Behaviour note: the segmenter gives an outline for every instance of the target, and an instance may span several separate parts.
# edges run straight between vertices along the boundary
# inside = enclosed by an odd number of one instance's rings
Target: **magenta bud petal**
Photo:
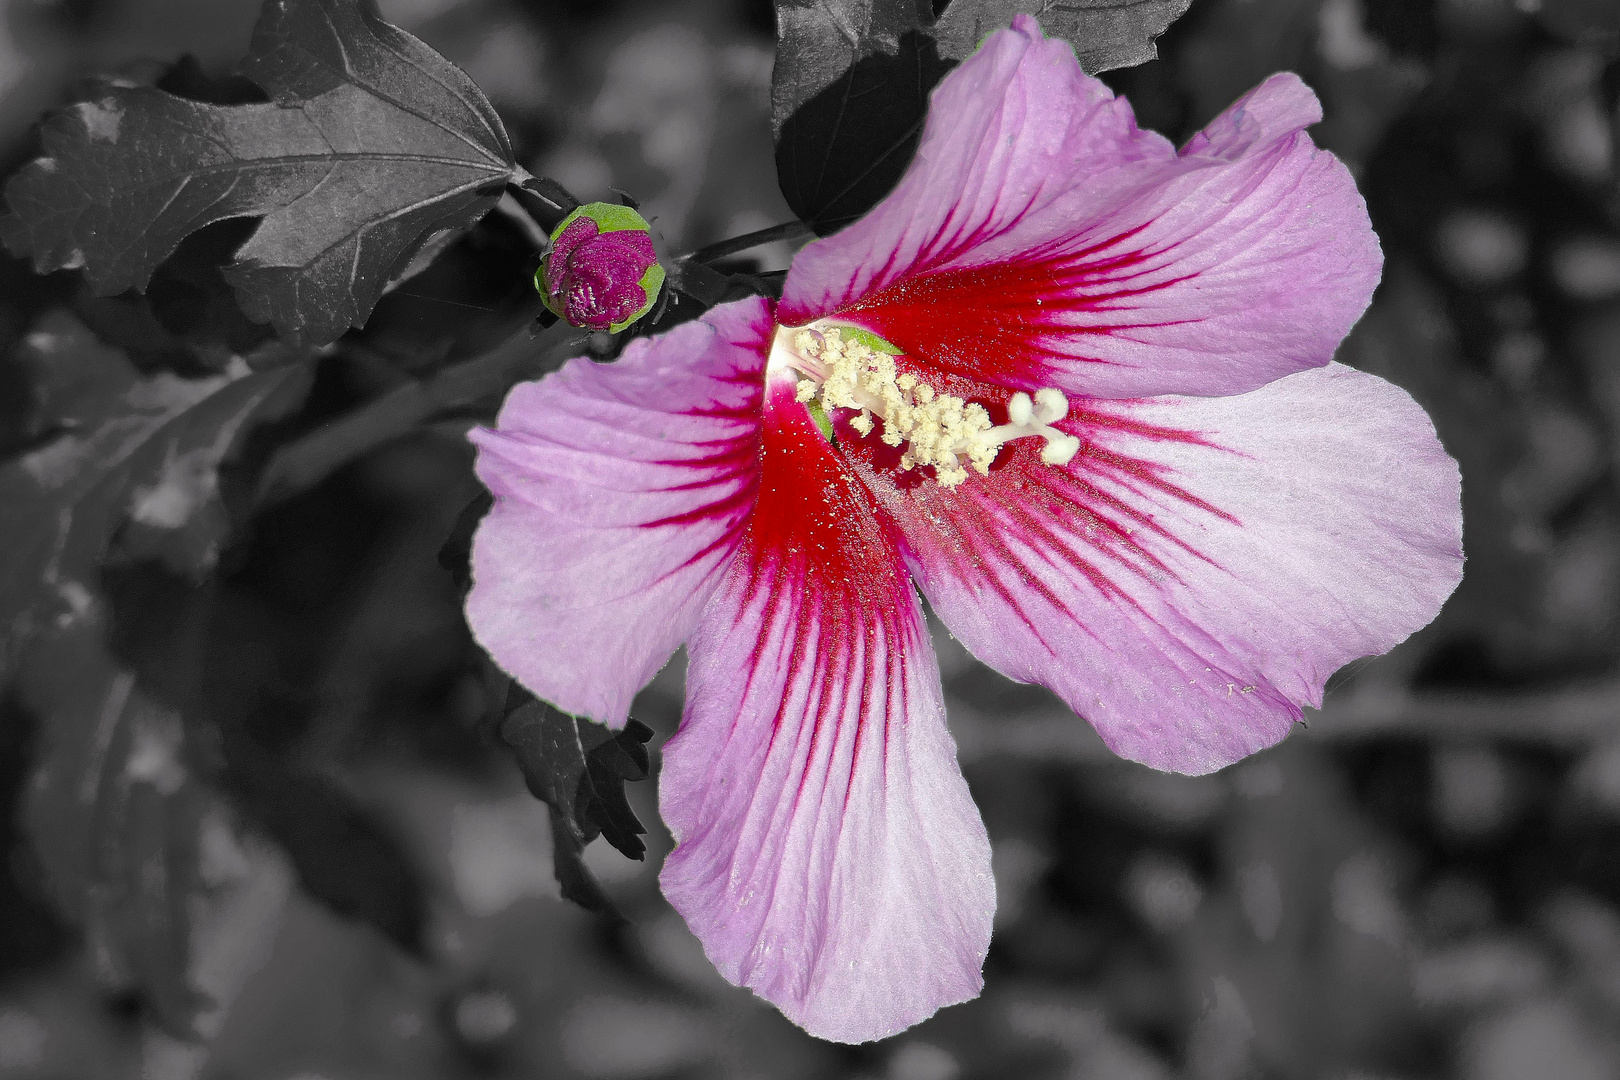
[[[590,203],[573,212],[552,234],[552,248],[542,260],[535,282],[548,309],[572,325],[587,329],[618,332],[640,318],[654,305],[665,276],[650,238],[650,226],[632,208],[604,203]]]

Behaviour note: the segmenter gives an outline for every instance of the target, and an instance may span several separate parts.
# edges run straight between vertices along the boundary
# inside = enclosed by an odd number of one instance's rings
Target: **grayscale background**
[[[1211,777],[1183,779],[1119,761],[1047,692],[1006,682],[937,633],[952,726],[993,842],[1000,903],[983,996],[884,1043],[850,1049],[817,1042],[717,975],[656,888],[668,837],[657,823],[655,781],[629,785],[651,852],[635,864],[597,841],[586,857],[630,922],[618,927],[557,899],[545,807],[529,797],[509,756],[479,730],[490,703],[438,547],[476,490],[462,417],[386,445],[261,517],[208,590],[209,634],[183,634],[198,588],[145,567],[108,576],[119,646],[160,672],[207,666],[220,694],[242,703],[265,750],[343,790],[391,852],[385,871],[346,856],[301,868],[258,827],[233,825],[202,845],[206,878],[187,979],[214,988],[208,1041],[193,1044],[161,1030],[145,1001],[43,883],[39,846],[71,841],[21,816],[36,748],[58,719],[0,695],[0,1080],[413,1080],[417,1078],[1075,1080],[1605,1080],[1620,1075],[1620,71],[1616,0],[1196,0],[1147,66],[1107,75],[1148,125],[1182,140],[1271,71],[1297,70],[1322,96],[1327,118],[1313,133],[1356,172],[1388,256],[1382,287],[1339,358],[1405,386],[1429,412],[1464,474],[1468,575],[1437,621],[1390,655],[1352,665],[1331,682],[1325,709],[1282,745]],[[768,111],[773,24],[764,0],[380,0],[383,12],[466,68],[499,108],[527,166],[595,199],[621,187],[641,199],[665,250],[680,251],[789,218],[774,181]],[[30,125],[87,75],[190,52],[214,72],[241,57],[258,8],[254,0],[0,0],[0,164],[8,172],[37,152]],[[0,426],[15,419],[30,389],[15,352],[79,304],[71,274],[36,279],[20,261],[0,255]],[[423,295],[386,313],[391,342],[435,341],[472,300]],[[394,385],[354,356],[335,359],[315,391],[335,409]],[[681,658],[640,696],[634,714],[667,738],[680,717]],[[380,932],[404,896],[418,906],[420,947],[413,954]],[[253,810],[296,834],[306,807],[293,800]],[[790,248],[761,251],[757,268],[785,267]],[[319,854],[329,837],[317,823],[302,850]],[[306,871],[343,905],[313,899]]]

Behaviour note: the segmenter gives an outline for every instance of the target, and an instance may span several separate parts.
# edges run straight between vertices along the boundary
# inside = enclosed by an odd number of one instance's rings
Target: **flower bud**
[[[583,205],[566,217],[551,235],[552,247],[542,260],[534,282],[547,308],[572,325],[593,330],[619,332],[648,312],[656,301],[665,277],[649,236],[650,225],[630,207],[600,202]]]

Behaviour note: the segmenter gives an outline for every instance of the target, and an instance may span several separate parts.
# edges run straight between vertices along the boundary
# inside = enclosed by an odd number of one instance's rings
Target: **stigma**
[[[848,422],[861,436],[869,435],[881,425],[879,436],[886,445],[902,449],[900,468],[932,467],[938,485],[951,490],[968,479],[972,470],[986,476],[1001,447],[1017,438],[1039,437],[1045,440],[1039,456],[1046,465],[1066,466],[1080,450],[1080,439],[1052,427],[1068,414],[1068,399],[1055,388],[1042,388],[1033,395],[1017,391],[1007,402],[1008,423],[994,425],[985,406],[937,390],[911,373],[898,371],[890,346],[864,330],[834,326],[778,329],[770,363],[793,370],[798,378],[796,396],[803,404],[819,404],[823,410],[845,409],[857,412]]]

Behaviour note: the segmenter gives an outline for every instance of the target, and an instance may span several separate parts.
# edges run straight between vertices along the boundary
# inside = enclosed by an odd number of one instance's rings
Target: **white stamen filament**
[[[993,425],[984,406],[935,389],[912,374],[898,372],[892,356],[845,337],[837,326],[819,330],[779,328],[771,360],[792,369],[801,377],[795,394],[801,402],[819,401],[823,408],[859,410],[849,423],[860,435],[869,435],[882,420],[881,440],[893,447],[906,446],[899,463],[902,469],[932,465],[938,483],[949,490],[968,479],[967,465],[986,476],[1001,446],[1017,438],[1040,436],[1046,441],[1039,455],[1044,464],[1066,466],[1080,450],[1080,439],[1051,427],[1066,416],[1069,402],[1055,387],[1038,390],[1033,397],[1020,391],[1008,400],[1008,424]]]

